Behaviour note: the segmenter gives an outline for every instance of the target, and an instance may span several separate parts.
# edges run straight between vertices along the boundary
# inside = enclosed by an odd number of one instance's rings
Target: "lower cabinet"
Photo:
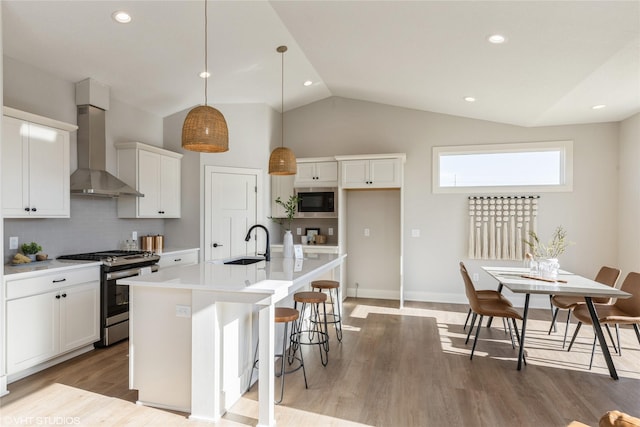
[[[75,350],[98,341],[100,337],[99,324],[99,303],[100,299],[99,266],[86,271],[81,270],[65,273],[50,274],[28,279],[11,280],[6,278],[7,291],[6,312],[6,351],[7,373],[10,375],[35,366],[64,353]]]

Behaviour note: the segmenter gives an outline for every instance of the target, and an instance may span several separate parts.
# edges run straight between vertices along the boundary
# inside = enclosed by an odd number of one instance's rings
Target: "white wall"
[[[267,218],[270,214],[270,181],[268,173],[268,163],[271,145],[279,133],[279,114],[265,104],[227,104],[214,106],[225,115],[229,132],[229,151],[222,153],[195,153],[181,148],[181,135],[183,122],[190,108],[164,118],[164,148],[183,153],[182,168],[182,218],[174,220],[167,220],[165,224],[165,238],[179,246],[199,247],[201,243],[203,224],[201,220],[204,210],[203,177],[204,167],[208,165],[258,169],[262,170],[263,187],[264,193],[262,209],[263,216],[257,220],[275,232],[279,232]]]
[[[622,279],[631,271],[640,272],[640,112],[620,123],[619,148],[619,203],[618,207],[619,217],[619,241],[618,245],[619,265],[622,270]]]
[[[565,140],[574,140],[574,191],[570,193],[543,193],[540,202],[539,230],[542,238],[550,236],[556,225],[562,225],[567,229],[570,241],[577,242],[559,259],[563,267],[587,276],[594,276],[602,264],[617,265],[617,199],[618,125],[614,123],[585,125],[527,128],[408,109],[336,97],[332,97],[288,112],[285,117],[286,144],[292,148],[298,157],[311,157],[332,155],[405,152],[407,156],[405,167],[405,200],[404,273],[405,297],[410,300],[466,302],[457,264],[462,259],[473,273],[487,261],[471,261],[467,259],[467,236],[466,195],[431,194],[431,151],[434,146]],[[480,287],[495,287],[495,283],[485,274],[481,274]],[[410,229],[421,229],[421,238],[410,237]]]
[[[346,271],[348,295],[369,298],[392,299],[400,299],[400,202],[400,189],[386,189],[384,190],[350,190],[345,192],[348,202],[346,224],[347,231],[348,253],[347,266]],[[364,235],[364,229],[369,229],[369,236]]]
[[[164,230],[164,220],[117,219],[116,200],[79,197],[71,197],[71,219],[5,219],[3,228],[5,235],[18,236],[21,241],[39,241],[50,256],[56,256],[64,253],[116,249],[122,241],[130,237],[130,231],[137,231],[141,234],[162,234]],[[4,56],[3,86],[4,90],[4,105],[32,113],[73,124],[77,124],[77,110],[75,102],[75,82],[67,82],[43,70]],[[106,169],[113,174],[117,174],[117,158],[114,143],[135,140],[158,146],[162,145],[163,131],[162,118],[111,98],[110,108],[106,113],[106,131],[107,145]],[[77,167],[77,143],[76,132],[72,132],[70,139],[70,166],[72,173]],[[11,257],[17,251],[8,249],[8,240],[1,244],[5,252],[3,259]],[[96,234],[96,222],[100,223],[100,232]],[[94,238],[86,238],[94,233]]]

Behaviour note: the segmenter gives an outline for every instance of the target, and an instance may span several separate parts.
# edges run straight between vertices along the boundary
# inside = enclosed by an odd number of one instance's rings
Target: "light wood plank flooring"
[[[527,330],[527,366],[520,372],[516,371],[515,353],[498,320],[489,331],[483,328],[473,361],[468,360],[472,343],[464,345],[465,333],[462,329],[468,306],[461,305],[409,302],[401,311],[394,301],[349,298],[345,303],[344,338],[341,345],[332,337],[328,366],[322,367],[315,349],[304,349],[309,387],[306,391],[300,371],[288,376],[283,403],[276,407],[277,426],[534,426],[565,426],[575,419],[594,426],[605,411],[616,409],[638,416],[640,412],[640,346],[632,329],[622,328],[622,356],[613,355],[621,380],[610,380],[603,358],[597,350],[593,369],[588,371],[592,334],[591,327],[583,327],[572,353],[561,350],[564,324],[548,337],[549,310],[532,310]],[[55,424],[93,426],[198,426],[211,424],[190,421],[182,414],[134,405],[138,392],[128,390],[128,348],[126,343],[94,351],[9,385],[10,394],[0,399],[0,426]],[[219,426],[255,426],[257,422],[257,389],[256,385],[226,413]]]

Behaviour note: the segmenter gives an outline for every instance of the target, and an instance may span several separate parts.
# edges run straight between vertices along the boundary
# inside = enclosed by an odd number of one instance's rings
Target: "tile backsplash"
[[[19,239],[19,247],[24,243],[35,241],[43,247],[42,252],[48,254],[50,259],[65,254],[121,249],[125,240],[130,239],[132,231],[137,231],[139,245],[141,236],[152,234],[164,234],[164,219],[121,219],[117,217],[117,199],[105,199],[90,197],[71,197],[70,207],[71,217],[58,219],[49,218],[45,219],[15,219],[5,218],[4,223],[4,244],[5,263],[9,262],[18,250],[9,249],[9,238],[16,235]]]

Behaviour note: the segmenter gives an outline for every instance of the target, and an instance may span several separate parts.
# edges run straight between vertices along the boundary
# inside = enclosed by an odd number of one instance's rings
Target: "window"
[[[525,192],[529,191],[544,192],[572,191],[572,141],[546,142],[438,147],[433,147],[433,193]]]

